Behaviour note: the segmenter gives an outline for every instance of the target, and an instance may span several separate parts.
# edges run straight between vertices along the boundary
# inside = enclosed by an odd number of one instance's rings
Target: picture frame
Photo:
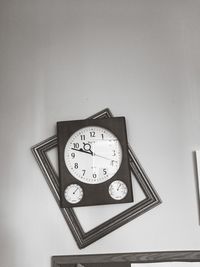
[[[86,232],[83,228],[73,208],[59,208],[65,220],[68,225],[75,240],[79,248],[81,249],[87,246],[113,231],[155,207],[161,203],[161,200],[158,194],[154,188],[147,175],[138,160],[130,145],[128,146],[129,162],[132,174],[133,173],[145,196],[143,200],[137,203],[125,210],[102,223],[90,230]],[[31,149],[33,154],[58,205],[60,207],[60,198],[59,193],[60,189],[59,184],[59,178],[47,154],[48,151],[57,147],[58,143],[57,136],[55,135],[35,145]],[[110,110],[107,108],[88,118],[96,119],[108,118],[113,116]]]
[[[131,267],[131,263],[127,262],[123,261],[125,262],[113,262],[109,261],[111,262],[97,262],[81,263],[68,263],[61,266],[65,267],[63,266],[68,267]],[[53,267],[57,259],[54,261],[52,261],[52,265]],[[60,266],[59,264],[58,266]]]
[[[198,180],[199,182],[200,176],[200,150],[197,150],[195,151],[196,155],[196,159],[197,173]],[[200,190],[200,187],[199,188]]]
[[[200,251],[194,251],[167,251],[145,252],[124,253],[108,254],[85,255],[63,256],[53,256],[51,259],[51,267],[76,267],[79,265],[85,266],[84,265],[88,264],[95,263],[102,263],[102,265],[100,264],[98,265],[103,267],[103,263],[107,263],[111,263],[110,267],[114,263],[121,263],[121,267],[122,267],[124,262],[130,263],[132,267],[135,264],[147,263],[147,267],[148,267],[148,263],[153,263],[176,262],[200,262]]]
[[[196,150],[195,152],[196,164],[196,178],[197,194],[198,203],[199,213],[199,225],[200,223],[200,150]]]

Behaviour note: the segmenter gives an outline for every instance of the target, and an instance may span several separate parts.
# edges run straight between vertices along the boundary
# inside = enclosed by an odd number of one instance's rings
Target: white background
[[[151,0],[70,0],[0,0],[0,131],[1,139],[0,168],[1,172],[0,187],[0,265],[8,267],[49,267],[51,255],[91,254],[145,251],[200,249],[199,211],[196,182],[196,174],[193,151],[200,148],[200,1],[172,0],[167,1]],[[65,221],[30,151],[31,146],[56,133],[56,121],[63,120],[83,119],[107,107],[111,108],[114,116],[126,116],[129,141],[162,200],[162,204],[82,250],[79,250]],[[98,216],[105,212],[103,208]]]

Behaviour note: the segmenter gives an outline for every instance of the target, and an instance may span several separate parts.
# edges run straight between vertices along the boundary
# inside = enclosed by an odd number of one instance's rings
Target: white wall
[[[0,129],[1,139],[0,168],[1,172],[0,187],[0,265],[8,267],[45,267],[50,266],[50,256],[55,255],[131,252],[136,251],[171,250],[200,249],[200,232],[194,164],[192,151],[200,148],[200,1],[190,0],[170,0],[166,1],[152,0],[100,0],[0,0]],[[83,119],[109,106],[114,115],[126,116],[129,141],[163,201],[161,205],[82,250],[79,250],[30,151],[31,146],[55,134],[55,122],[61,120]]]

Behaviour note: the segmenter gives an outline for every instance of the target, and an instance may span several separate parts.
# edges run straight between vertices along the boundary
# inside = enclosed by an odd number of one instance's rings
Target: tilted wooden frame
[[[65,219],[79,248],[83,248],[96,241],[111,232],[146,212],[161,203],[161,201],[158,195],[135,155],[130,146],[129,145],[130,168],[146,197],[141,201],[137,203],[120,213],[104,222],[92,229],[85,233],[80,222],[77,217],[73,208],[64,208],[60,209]],[[35,145],[31,149],[38,163],[54,197],[59,206],[60,205],[59,186],[59,178],[46,153],[52,149],[57,147],[57,136],[53,136]],[[109,109],[105,109],[89,118],[96,119],[113,117]]]
[[[198,203],[199,213],[198,211],[199,217],[199,225],[200,223],[200,150],[196,150],[195,152],[196,158],[196,177],[197,179],[196,178],[197,191]]]
[[[85,255],[63,256],[53,256],[51,260],[51,267],[68,267],[68,265],[72,267],[74,263],[74,267],[78,264],[83,264],[81,265],[92,263],[103,263],[114,262],[119,263],[128,262],[134,265],[134,263],[141,263],[176,262],[200,262],[200,251],[164,251],[160,252],[141,252],[131,253],[107,254]],[[148,267],[148,263],[147,266]]]

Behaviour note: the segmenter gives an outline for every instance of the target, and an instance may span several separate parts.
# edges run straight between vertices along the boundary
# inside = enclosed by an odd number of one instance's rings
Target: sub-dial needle
[[[120,183],[117,189],[118,192],[121,186],[121,183]]]
[[[73,193],[74,195],[78,189],[77,187]]]

